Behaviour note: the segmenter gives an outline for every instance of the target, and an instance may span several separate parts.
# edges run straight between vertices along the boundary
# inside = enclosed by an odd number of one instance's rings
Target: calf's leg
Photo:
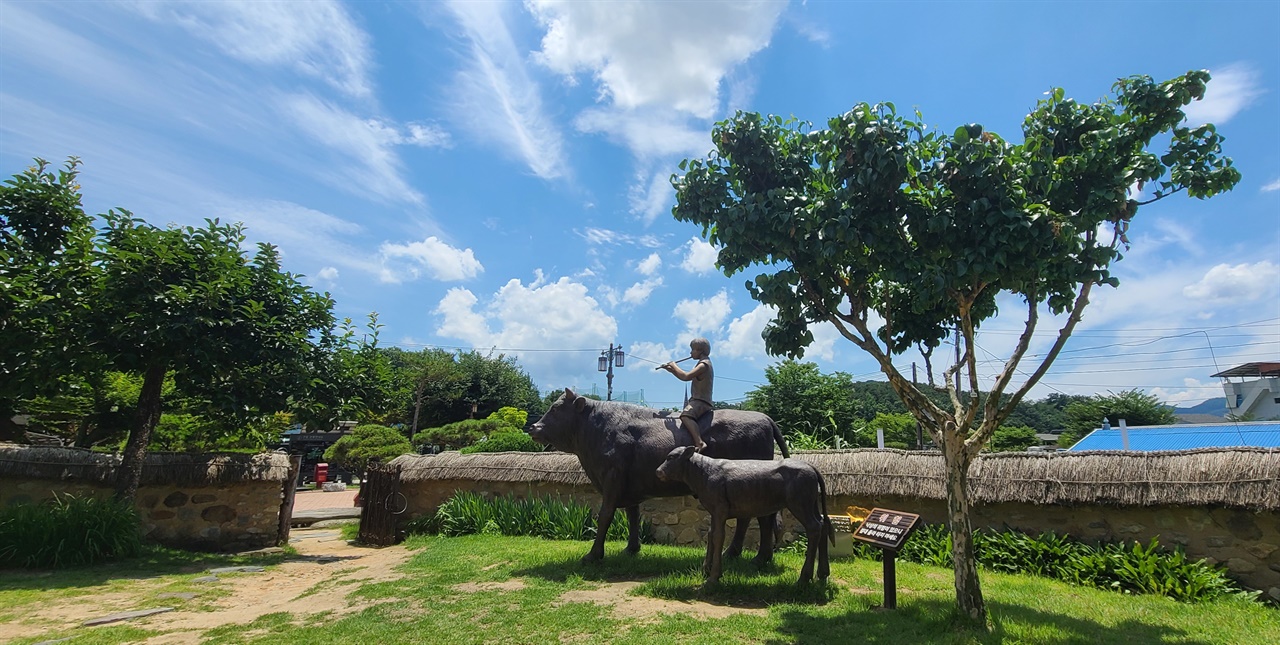
[[[725,534],[725,525],[727,518],[717,516],[713,514],[711,518],[710,532],[708,536],[707,556],[703,566],[707,576],[706,584],[713,585],[719,581],[722,571],[721,550],[723,546]]]

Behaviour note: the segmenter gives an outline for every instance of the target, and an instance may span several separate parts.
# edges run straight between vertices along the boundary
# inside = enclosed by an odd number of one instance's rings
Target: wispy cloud
[[[574,231],[591,245],[607,245],[614,246],[619,245],[638,246],[646,248],[656,248],[660,246],[660,241],[652,235],[635,235],[614,230],[595,227],[590,227]]]
[[[1272,192],[1280,190],[1280,178],[1278,178],[1266,184],[1261,188],[1261,192]]]
[[[301,3],[256,2],[244,0],[223,0],[218,2],[138,2],[130,4],[140,13],[154,20],[177,24],[191,34],[213,44],[230,56],[249,64],[282,67],[320,80],[350,96],[367,97],[373,92],[368,76],[372,57],[367,34],[359,27],[340,3],[327,0],[311,0]]]
[[[327,164],[317,172],[338,175],[336,184],[358,194],[371,193],[386,201],[405,201],[421,204],[424,196],[406,182],[402,175],[402,164],[392,146],[409,143],[420,144],[422,140],[411,132],[402,132],[393,125],[377,119],[363,118],[335,104],[308,94],[278,96],[275,104],[281,115],[308,136],[336,152],[332,164]]]
[[[430,278],[441,281],[459,281],[473,278],[485,270],[471,249],[459,249],[440,240],[433,235],[422,240],[403,244],[384,242],[378,251],[383,267],[380,277],[385,282],[400,282],[407,278],[418,278],[424,271]]]
[[[561,135],[554,123],[545,113],[539,88],[526,69],[523,55],[512,37],[504,15],[506,4],[458,1],[450,3],[449,7],[470,42],[468,63],[455,81],[453,111],[456,119],[466,125],[469,132],[493,145],[504,154],[511,155],[526,164],[535,175],[544,179],[554,179],[567,176],[569,172]]]
[[[1210,70],[1212,76],[1202,100],[1193,102],[1184,108],[1188,123],[1195,125],[1206,123],[1222,124],[1227,122],[1238,113],[1253,103],[1263,92],[1259,85],[1259,74],[1252,66],[1242,63],[1236,63]]]

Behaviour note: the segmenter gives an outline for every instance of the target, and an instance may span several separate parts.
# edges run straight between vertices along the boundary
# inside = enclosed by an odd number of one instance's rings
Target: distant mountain
[[[1193,415],[1198,416],[1203,416],[1207,415],[1224,419],[1227,413],[1225,397],[1217,397],[1219,398],[1210,399],[1194,406],[1186,407],[1172,407],[1174,413],[1180,417],[1184,417]]]

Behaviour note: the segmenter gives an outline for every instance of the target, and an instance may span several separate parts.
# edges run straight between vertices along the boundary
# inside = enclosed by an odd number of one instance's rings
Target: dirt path
[[[200,583],[201,591],[193,594],[174,594],[171,605],[178,610],[133,620],[128,623],[151,630],[170,632],[146,641],[150,643],[199,643],[201,632],[217,626],[248,623],[263,615],[279,612],[288,612],[300,616],[325,612],[341,615],[362,609],[365,604],[349,601],[346,597],[359,583],[397,579],[403,575],[394,569],[409,558],[410,552],[402,546],[379,548],[353,547],[341,538],[340,531],[331,528],[293,529],[290,543],[303,557],[287,561],[264,572],[219,574],[216,580]],[[173,582],[162,577],[139,582],[123,592],[82,596],[56,600],[43,605],[20,623],[0,624],[0,642],[35,636],[55,630],[73,629],[89,620],[136,609],[137,598]]]
[[[198,644],[204,631],[220,626],[249,623],[264,615],[285,612],[304,620],[308,616],[329,611],[327,618],[338,617],[364,609],[371,603],[346,597],[362,583],[395,580],[404,576],[395,569],[412,555],[403,545],[383,548],[354,547],[347,543],[336,528],[293,529],[291,543],[301,556],[259,572],[220,573],[213,579],[186,585],[196,591],[158,595],[176,610],[129,620],[126,624],[164,633],[144,642],[155,645]],[[86,621],[140,609],[142,598],[155,598],[158,591],[175,583],[172,578],[160,577],[136,581],[123,590],[56,599],[42,604],[19,623],[0,624],[0,643],[63,630],[79,629]],[[566,593],[557,603],[589,602],[610,607],[615,617],[649,619],[673,613],[686,613],[711,618],[743,613],[761,615],[768,613],[764,607],[717,605],[699,601],[681,602],[647,598],[629,593],[639,582],[602,583],[591,589]],[[459,585],[455,590],[468,593],[498,588],[514,591],[524,587],[524,580],[514,579],[509,582]]]

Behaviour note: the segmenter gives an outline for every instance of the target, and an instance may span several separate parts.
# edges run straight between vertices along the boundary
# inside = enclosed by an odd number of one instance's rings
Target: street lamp
[[[625,354],[621,345],[616,347],[611,343],[609,349],[602,352],[598,360],[598,371],[607,372],[607,400],[611,400],[612,390],[613,369],[615,366],[620,368],[624,366],[625,362]]]

